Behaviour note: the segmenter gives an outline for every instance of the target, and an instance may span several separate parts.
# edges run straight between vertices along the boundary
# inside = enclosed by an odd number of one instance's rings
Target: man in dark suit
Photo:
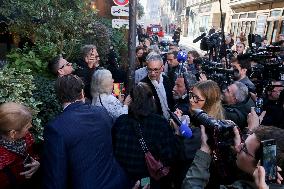
[[[154,52],[153,52],[148,55],[146,59],[147,63],[147,69],[148,75],[143,79],[140,81],[147,83],[151,87],[155,100],[155,101],[157,108],[158,113],[162,115],[167,119],[171,118],[170,117],[168,111],[168,109],[173,110],[174,102],[173,98],[172,97],[172,91],[173,87],[170,82],[167,76],[163,75],[162,76],[163,66],[163,61],[160,55]]]
[[[111,119],[105,109],[100,107],[90,105],[84,103],[84,86],[83,82],[79,77],[72,75],[66,75],[57,79],[56,84],[56,91],[58,96],[64,107],[64,111],[45,127],[44,137],[43,168],[43,189],[64,189],[68,188],[81,189],[89,189],[98,188],[102,189],[121,188],[121,189],[128,188],[128,181],[123,171],[114,158],[112,148],[111,128],[112,124]]]

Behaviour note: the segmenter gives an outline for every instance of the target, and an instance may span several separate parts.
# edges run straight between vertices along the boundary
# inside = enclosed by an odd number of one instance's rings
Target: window
[[[273,10],[272,12],[271,10],[271,15],[269,16],[274,17],[281,16],[281,10]]]
[[[256,12],[252,13],[248,13],[248,18],[256,18]]]
[[[246,22],[244,20],[242,23],[242,27],[241,32],[245,32],[246,28]]]
[[[238,14],[234,14],[232,17],[232,19],[238,19]]]
[[[244,14],[240,14],[240,18],[246,18],[247,16],[247,14],[245,12]]]
[[[261,36],[264,36],[265,28],[266,30],[266,26],[267,20],[266,22],[267,18],[267,15],[259,15],[257,19],[257,20],[254,33],[255,33]]]
[[[280,34],[284,34],[284,21],[283,19],[281,25],[280,30]]]
[[[268,24],[267,28],[266,37],[269,42],[271,42],[271,40],[273,29],[273,24],[270,20],[267,24]]]
[[[255,23],[255,21],[253,21],[251,22],[250,33],[254,33]]]
[[[274,24],[272,36],[272,42],[275,42],[276,40],[277,33],[279,21],[274,21]]]
[[[247,22],[246,23],[245,36],[249,36],[248,35],[250,32],[251,22],[249,21]]]

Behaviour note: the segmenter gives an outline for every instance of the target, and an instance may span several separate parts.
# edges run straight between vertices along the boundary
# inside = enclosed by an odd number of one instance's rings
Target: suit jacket
[[[171,111],[173,111],[174,104],[173,95],[172,93],[173,87],[170,82],[167,76],[163,75],[162,74],[163,79],[163,83],[165,90],[166,93],[168,106]],[[145,77],[145,78],[140,81],[146,83],[150,86],[154,96],[157,109],[157,113],[161,115],[163,115],[163,114],[160,101],[156,90],[155,89],[155,88],[148,76]]]
[[[44,140],[43,165],[43,189],[63,189],[67,188],[82,189],[95,189],[93,188],[103,189],[122,188],[120,189],[128,188],[125,174],[114,158],[113,154],[111,132],[112,122],[107,112],[104,108],[82,103],[83,102],[75,102],[66,107],[62,114],[61,114],[53,121],[45,127],[44,135],[45,141]]]

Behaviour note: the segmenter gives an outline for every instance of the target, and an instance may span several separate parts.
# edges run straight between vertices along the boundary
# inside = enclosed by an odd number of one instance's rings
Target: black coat
[[[173,95],[172,93],[173,87],[169,80],[167,76],[163,75],[163,83],[165,90],[166,93],[168,106],[171,111],[173,111],[174,105]],[[153,93],[154,99],[155,97],[155,102],[157,109],[157,113],[161,115],[163,115],[161,104],[157,93],[154,86],[151,82],[151,81],[147,75],[145,78],[140,81],[146,83],[150,86]]]
[[[246,100],[240,103],[233,105],[224,105],[225,113],[225,117],[226,119],[234,121],[239,127],[242,131],[246,126],[247,128],[247,116],[250,112],[251,111],[251,107],[255,107],[255,103],[250,96],[246,99]]]
[[[84,89],[85,96],[90,100],[92,99],[91,92],[90,92],[92,77],[93,74],[96,69],[94,68],[89,68],[87,64],[87,63],[82,60],[80,60],[76,63],[77,65],[77,69],[75,70],[75,74],[83,80],[85,86]]]

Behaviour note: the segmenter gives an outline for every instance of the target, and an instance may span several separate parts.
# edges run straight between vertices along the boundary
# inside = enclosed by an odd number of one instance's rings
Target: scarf
[[[7,149],[7,150],[15,153],[22,156],[26,156],[26,142],[24,138],[16,140],[17,141],[10,141],[0,136],[0,146],[2,146]]]
[[[167,98],[165,90],[163,83],[163,78],[161,74],[160,77],[159,83],[155,80],[151,80],[152,85],[153,84],[158,95],[158,96],[161,106],[163,114],[164,117],[168,120],[170,118],[170,114],[168,112],[169,107],[168,109],[168,107]]]

